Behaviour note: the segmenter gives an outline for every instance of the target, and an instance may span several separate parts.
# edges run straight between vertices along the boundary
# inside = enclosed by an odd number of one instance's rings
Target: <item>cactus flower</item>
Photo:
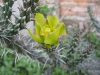
[[[66,31],[64,23],[59,21],[58,17],[54,16],[47,16],[47,18],[44,17],[43,14],[39,13],[36,13],[35,18],[35,31],[33,34],[31,30],[28,30],[29,34],[30,34],[31,38],[39,43],[52,46],[52,45],[56,46],[59,42],[59,39],[61,36],[66,34]]]

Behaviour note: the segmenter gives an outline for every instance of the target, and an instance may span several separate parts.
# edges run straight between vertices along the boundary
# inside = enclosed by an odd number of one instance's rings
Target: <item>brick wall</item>
[[[59,15],[59,18],[60,16],[63,20],[64,18],[64,21],[68,24],[77,23],[75,24],[79,23],[82,24],[82,22],[86,22],[90,19],[89,18],[87,11],[87,7],[90,6],[91,6],[94,12],[93,14],[95,15],[98,20],[100,20],[100,0],[44,0],[44,4],[46,4],[50,6],[55,7],[56,11],[55,14]],[[43,2],[43,0],[39,0],[42,2]]]
[[[87,7],[90,6],[91,6],[94,12],[95,16],[99,19],[100,15],[100,0],[59,0],[60,7],[59,11],[60,9],[60,16],[66,16],[63,18],[67,19],[71,19],[76,20],[86,21],[88,18]]]

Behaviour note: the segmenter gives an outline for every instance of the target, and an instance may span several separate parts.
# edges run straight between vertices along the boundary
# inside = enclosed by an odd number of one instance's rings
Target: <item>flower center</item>
[[[44,32],[46,36],[51,32],[51,29],[50,28],[46,28]]]
[[[44,28],[41,32],[41,35],[44,36],[48,36],[48,35],[51,31],[52,30],[48,27]]]

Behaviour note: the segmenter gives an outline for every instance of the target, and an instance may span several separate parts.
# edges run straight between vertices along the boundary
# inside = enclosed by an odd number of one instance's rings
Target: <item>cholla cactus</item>
[[[2,8],[3,8],[4,19],[5,17],[6,21],[7,24],[8,20],[8,18],[9,20],[12,14],[12,8],[14,1],[15,0],[4,0],[4,4]]]
[[[19,8],[20,13],[19,18],[18,16],[16,17],[13,13],[13,6],[15,2],[16,4],[16,0],[4,0],[3,6],[0,6],[0,16],[1,14],[0,19],[0,46],[3,46],[4,44],[5,43],[8,48],[9,46],[12,50],[12,48],[17,49],[16,47],[17,45],[15,44],[18,44],[20,49],[17,50],[21,50],[19,51],[23,50],[22,45],[19,45],[19,41],[17,40],[15,43],[16,38],[14,37],[18,36],[19,31],[25,28],[26,23],[29,22],[31,17],[30,16],[29,18],[30,14],[34,13],[32,14],[36,13],[34,12],[33,13],[31,8],[30,13],[28,10],[23,10],[25,11],[21,10],[20,9],[22,8]],[[25,5],[29,7],[25,7],[25,6],[24,4],[23,8],[28,8],[26,9],[34,7],[35,6],[35,5],[33,4],[38,2],[38,0],[32,1],[34,0],[28,0],[25,2],[29,1],[30,2]],[[14,15],[15,21],[13,21],[11,20],[12,16],[13,15]],[[22,0],[23,3],[26,4],[24,2],[26,1]],[[36,9],[34,8],[34,10],[33,11]]]
[[[12,13],[12,9],[11,9],[14,2],[15,1],[9,0],[4,0],[4,5],[0,7],[0,16],[1,14],[0,19],[0,26],[1,30],[0,35],[4,36],[8,37],[6,36],[11,36],[12,35],[14,31],[14,27],[12,23],[11,24],[10,20]],[[13,29],[12,30],[12,28],[13,28]],[[15,33],[14,32],[14,34],[15,34]]]

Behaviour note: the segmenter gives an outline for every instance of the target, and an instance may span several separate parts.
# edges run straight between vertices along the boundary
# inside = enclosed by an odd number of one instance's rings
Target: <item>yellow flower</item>
[[[64,23],[60,22],[58,18],[55,16],[47,16],[47,18],[46,18],[42,15],[44,14],[36,13],[35,18],[35,33],[33,33],[29,30],[28,30],[30,35],[32,38],[34,40],[40,43],[47,45],[57,45],[59,41],[59,39],[61,36],[66,34],[66,31]]]

